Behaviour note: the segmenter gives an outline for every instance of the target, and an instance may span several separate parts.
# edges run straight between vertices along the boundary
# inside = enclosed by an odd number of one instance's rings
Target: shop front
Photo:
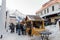
[[[48,25],[55,25],[56,24],[58,19],[60,19],[60,13],[56,14],[50,15],[43,17],[45,19],[45,23],[46,27]]]

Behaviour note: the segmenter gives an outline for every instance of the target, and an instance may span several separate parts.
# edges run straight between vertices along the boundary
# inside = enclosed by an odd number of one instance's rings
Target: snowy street
[[[0,0],[0,40],[60,40],[60,0]]]
[[[7,32],[8,33],[5,33],[2,39],[0,39],[1,40],[30,40],[30,37],[29,36],[21,35],[20,36],[15,33],[11,33]]]
[[[52,25],[45,28],[50,31],[51,32],[53,33],[50,35],[49,36],[49,40],[60,40],[60,30],[58,30],[58,25]],[[41,37],[39,36],[34,36],[33,39],[36,40],[41,40]]]
[[[35,36],[31,37],[27,35],[19,35],[16,33],[5,32],[3,38],[1,39],[0,40],[41,40],[41,37],[39,36]],[[55,30],[58,28],[54,27],[55,25],[50,26],[52,27],[49,26],[45,28],[48,29],[53,33],[49,36],[49,40],[60,40],[60,31],[59,30]],[[51,27],[51,31],[50,29]]]

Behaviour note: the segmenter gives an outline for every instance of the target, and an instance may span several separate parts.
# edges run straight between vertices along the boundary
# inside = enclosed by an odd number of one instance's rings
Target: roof
[[[37,13],[41,12],[43,10],[56,3],[60,3],[60,0],[51,0],[49,1],[43,5],[42,4],[42,8],[35,13]]]
[[[38,16],[34,15],[27,15],[28,19],[31,20],[44,20]]]
[[[16,18],[16,16],[12,15],[8,16],[11,18]]]

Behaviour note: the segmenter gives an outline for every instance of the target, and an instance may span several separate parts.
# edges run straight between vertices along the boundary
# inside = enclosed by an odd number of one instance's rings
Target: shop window
[[[59,29],[60,27],[60,20],[59,22]]]
[[[52,6],[52,11],[54,11],[54,6]]]
[[[45,15],[46,14],[46,10],[44,10]]]
[[[40,28],[42,24],[42,22],[38,21],[33,21],[33,27],[38,28]]]
[[[47,8],[47,13],[49,13],[49,8]]]
[[[43,14],[41,11],[41,16]]]
[[[59,10],[60,8],[60,3],[59,5]]]

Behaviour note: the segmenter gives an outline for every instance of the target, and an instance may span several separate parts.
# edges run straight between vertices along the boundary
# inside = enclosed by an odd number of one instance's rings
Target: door
[[[59,30],[60,28],[60,20],[59,22]]]

